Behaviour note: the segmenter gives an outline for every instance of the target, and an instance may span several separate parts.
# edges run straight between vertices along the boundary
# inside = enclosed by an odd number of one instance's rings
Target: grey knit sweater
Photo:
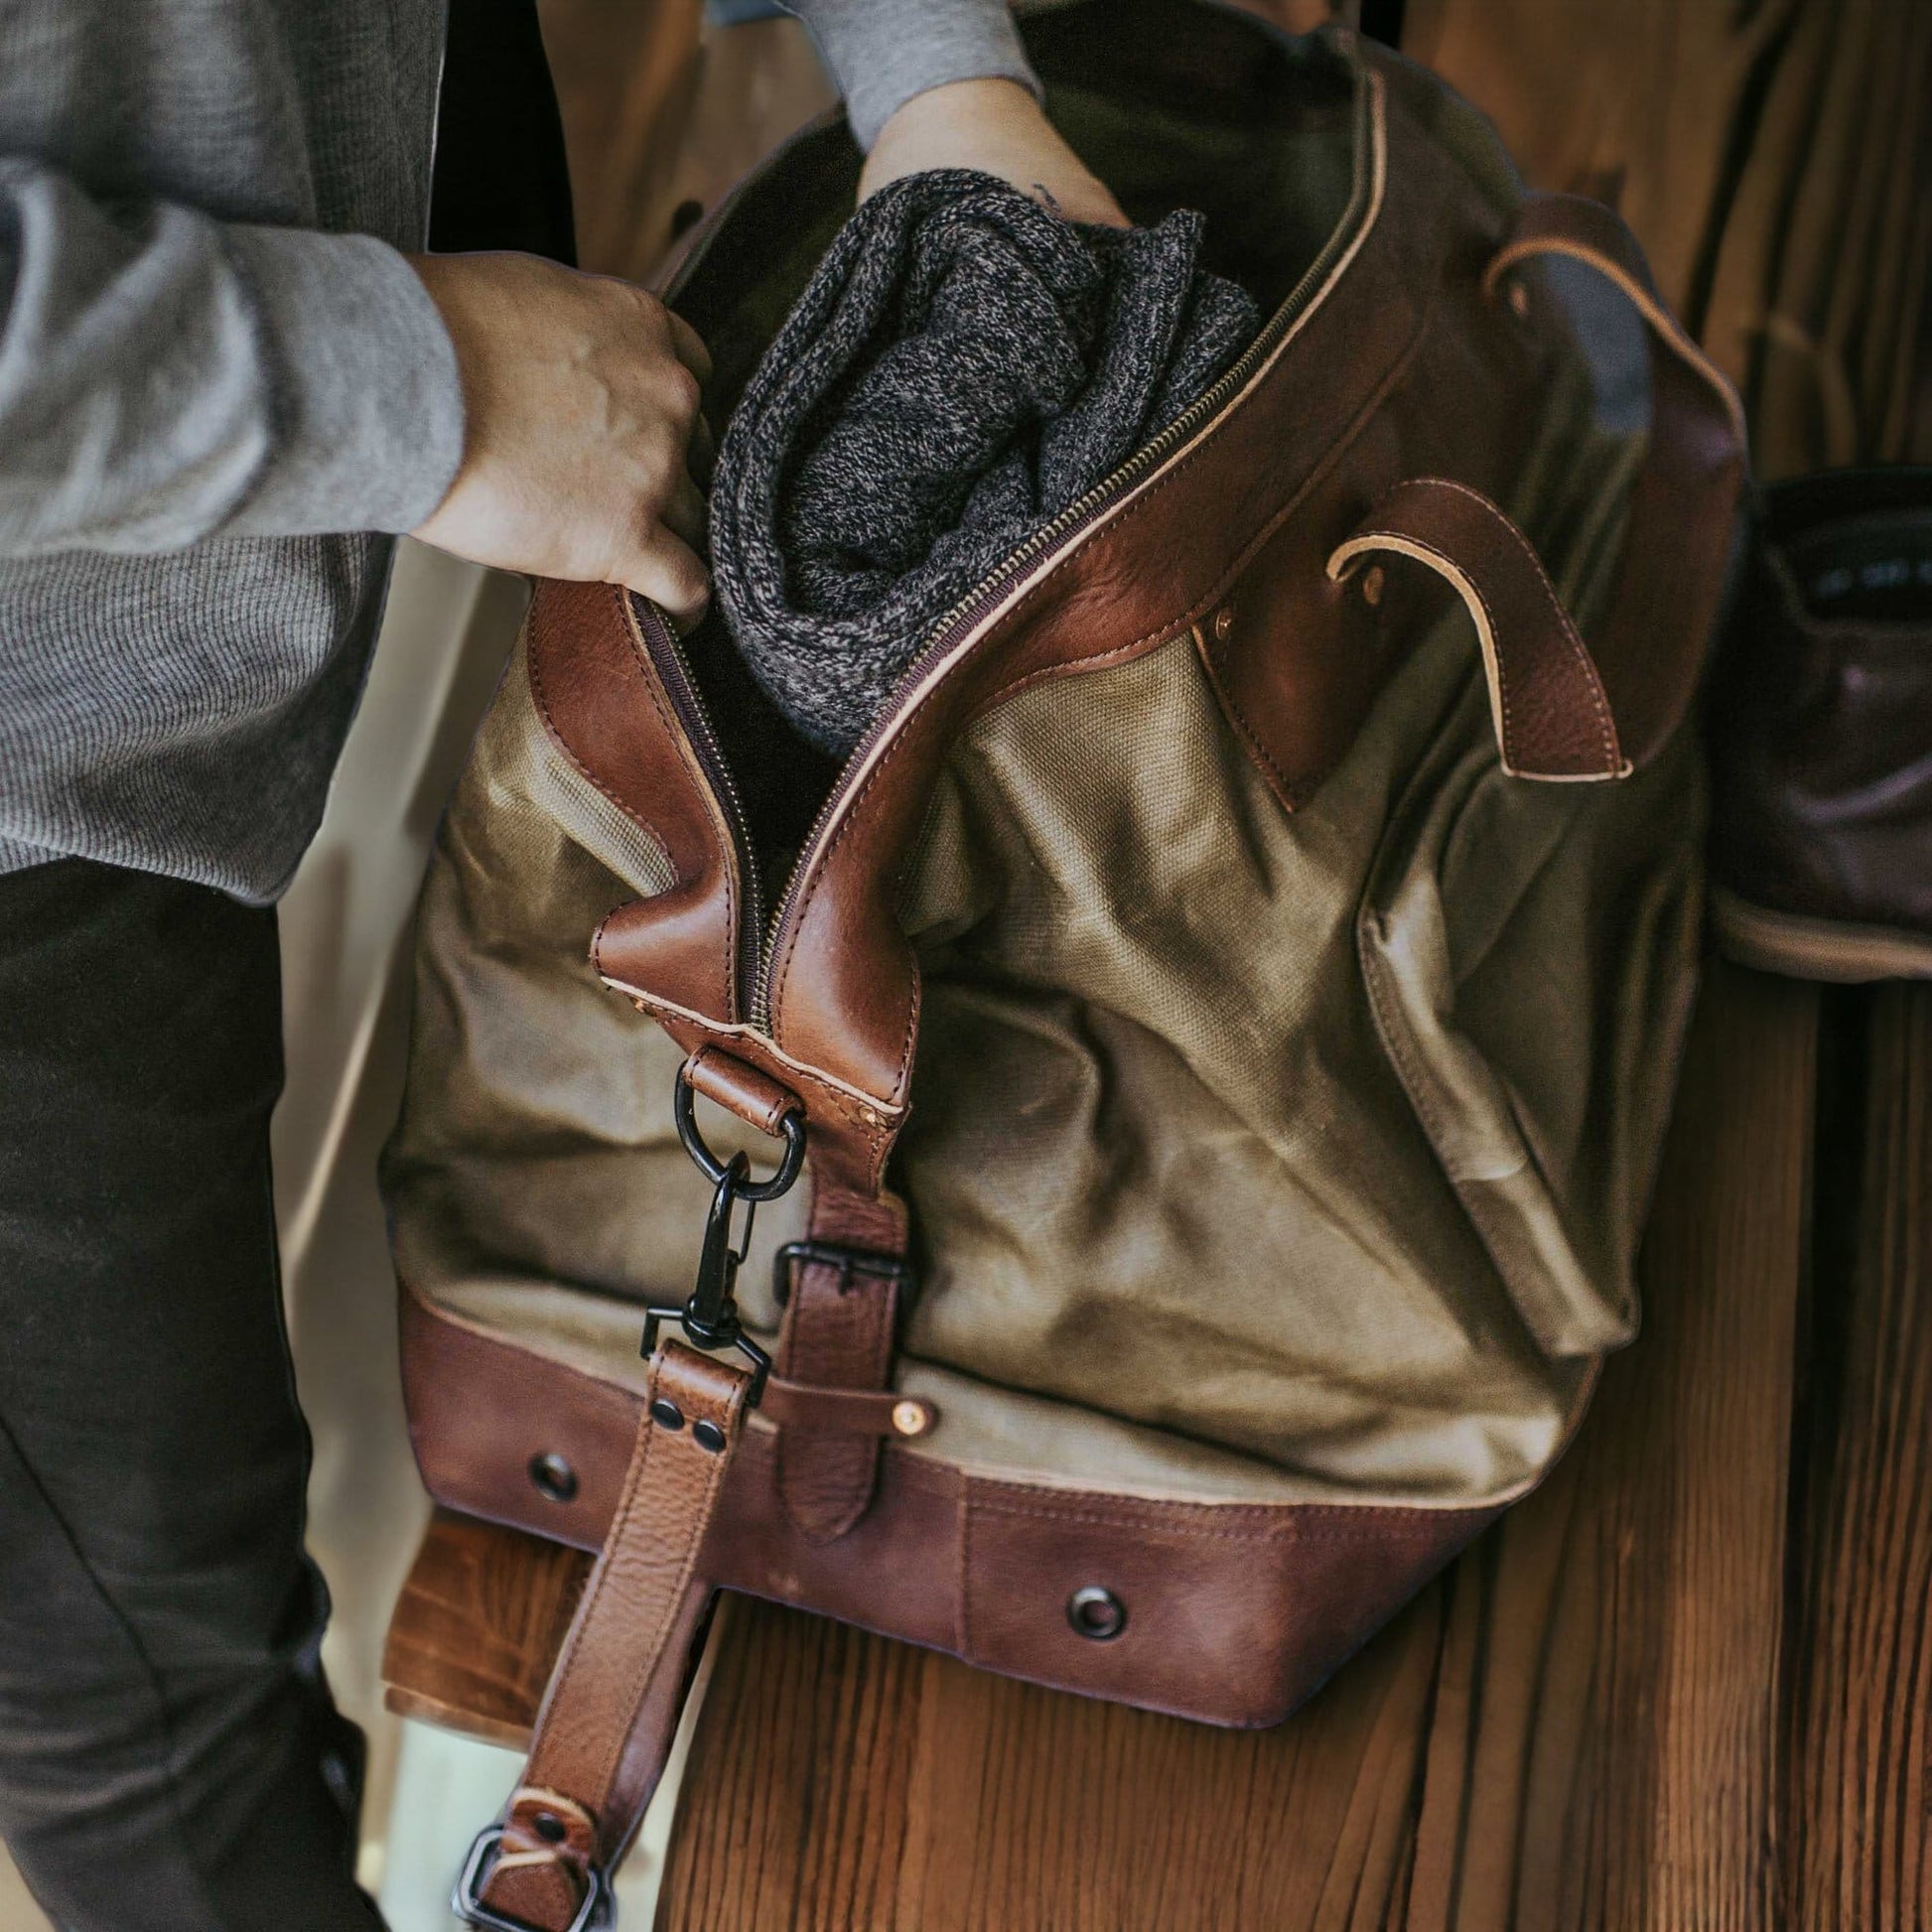
[[[279,892],[313,832],[374,640],[394,533],[415,526],[440,502],[462,454],[462,403],[453,354],[439,317],[398,250],[422,244],[443,23],[438,0],[0,0],[0,872],[70,853],[204,882],[255,900]],[[953,78],[1028,71],[999,0],[797,0],[850,88],[862,137],[911,94]]]

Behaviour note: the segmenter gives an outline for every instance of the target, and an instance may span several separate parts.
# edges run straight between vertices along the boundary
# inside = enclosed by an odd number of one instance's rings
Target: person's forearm
[[[454,352],[436,308],[401,255],[376,239],[225,222],[167,202],[110,209],[87,196],[69,177],[31,158],[0,156],[0,556],[30,556],[76,548],[136,554],[174,549],[216,534],[273,536],[412,528],[442,500],[463,452],[463,399]]]
[[[810,27],[844,94],[853,132],[861,147],[870,150],[885,124],[904,101],[933,88],[962,80],[1007,78],[1039,92],[1004,0],[786,0],[786,4]]]

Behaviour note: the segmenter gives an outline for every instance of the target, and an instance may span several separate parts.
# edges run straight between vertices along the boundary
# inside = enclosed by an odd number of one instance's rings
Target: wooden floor
[[[727,1632],[684,1790],[659,1920],[663,1932],[893,1928],[895,1932],[1264,1928],[1889,1928],[1932,1924],[1932,986],[1829,993],[1718,967],[1697,1020],[1647,1256],[1645,1333],[1611,1365],[1581,1440],[1546,1486],[1474,1547],[1286,1726],[1229,1735],[1000,1681],[951,1662],[766,1605],[746,1606]]]

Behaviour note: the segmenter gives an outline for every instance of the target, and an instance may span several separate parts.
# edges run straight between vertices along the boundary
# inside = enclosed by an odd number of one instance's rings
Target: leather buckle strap
[[[490,1932],[590,1932],[610,1895],[608,1879],[629,1845],[664,1766],[683,1698],[689,1661],[713,1587],[701,1568],[702,1549],[742,1435],[752,1373],[668,1339],[653,1359],[634,1449],[611,1529],[568,1632],[537,1721],[524,1775],[501,1820],[475,1842],[452,1900],[460,1915]]]
[[[807,1239],[779,1259],[790,1276],[776,1355],[780,1377],[820,1389],[881,1393],[889,1388],[900,1296],[912,1274],[901,1259],[908,1234],[903,1204],[891,1194],[867,1195],[825,1181],[822,1175],[815,1187]],[[781,1501],[793,1525],[809,1542],[825,1544],[845,1535],[865,1513],[875,1492],[883,1432],[872,1434],[804,1430],[780,1425],[777,1454],[777,1481]],[[895,1425],[894,1434],[913,1434]]]

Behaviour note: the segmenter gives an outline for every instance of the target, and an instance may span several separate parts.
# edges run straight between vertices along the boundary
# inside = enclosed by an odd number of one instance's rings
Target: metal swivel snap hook
[[[769,1355],[744,1330],[734,1295],[738,1271],[749,1250],[757,1205],[782,1196],[796,1181],[805,1157],[807,1130],[802,1109],[786,1113],[779,1125],[786,1145],[777,1170],[763,1180],[752,1180],[750,1160],[742,1151],[721,1162],[697,1129],[692,1088],[680,1072],[674,1092],[674,1117],[682,1144],[714,1187],[694,1289],[684,1304],[647,1307],[640,1352],[647,1359],[654,1351],[661,1322],[676,1319],[693,1345],[706,1350],[736,1349],[752,1364],[753,1378],[747,1406],[757,1406],[771,1366]],[[739,1239],[733,1240],[734,1207],[746,1203]]]

